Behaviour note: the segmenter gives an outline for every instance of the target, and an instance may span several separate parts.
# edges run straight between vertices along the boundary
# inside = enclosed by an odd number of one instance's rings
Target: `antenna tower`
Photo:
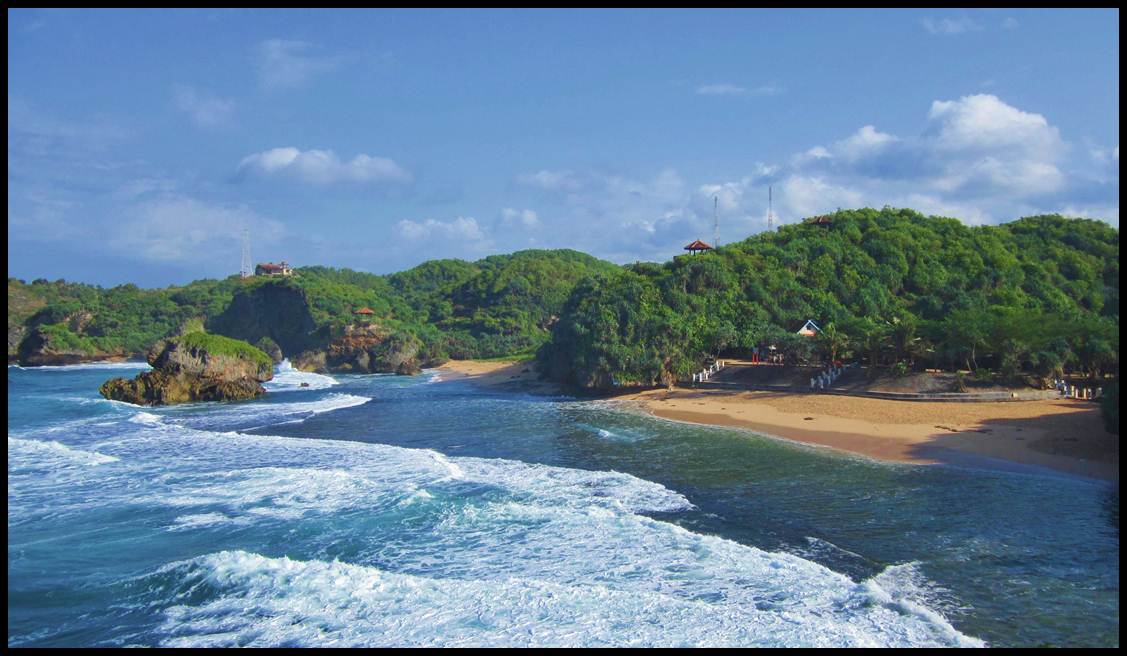
[[[242,278],[246,278],[251,277],[252,273],[251,264],[250,243],[249,236],[249,230],[244,228],[242,242],[242,261],[240,274]]]
[[[767,217],[767,221],[768,231],[772,231],[774,228],[773,201],[772,194],[772,188],[773,187],[769,186],[769,209]]]
[[[714,248],[719,246],[719,233],[718,210],[718,196],[714,196]]]

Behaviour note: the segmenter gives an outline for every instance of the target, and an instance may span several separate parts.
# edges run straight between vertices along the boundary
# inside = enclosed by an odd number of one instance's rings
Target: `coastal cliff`
[[[103,384],[99,390],[104,398],[140,405],[166,405],[185,402],[242,400],[254,398],[266,392],[261,383],[273,377],[272,361],[269,356],[245,342],[201,332],[194,332],[157,342],[150,350],[147,359],[154,371],[142,373],[132,380],[121,378],[112,379]]]
[[[53,325],[41,325],[27,332],[19,342],[15,359],[21,366],[44,366],[67,365],[98,361],[124,360],[128,354],[122,349],[102,349],[97,347],[92,340],[82,334]]]
[[[267,346],[273,345],[281,353],[289,354],[298,353],[315,345],[321,340],[314,333],[318,327],[311,313],[311,305],[307,293],[296,285],[281,281],[270,281],[237,291],[224,311],[208,323],[208,331],[257,344],[268,337]]]
[[[409,334],[391,332],[380,326],[347,326],[343,335],[334,339],[323,349],[316,349],[304,352],[293,358],[294,366],[302,370],[323,373],[394,373],[402,375],[416,375],[424,367],[435,366],[443,361],[421,355],[422,344],[419,339]]]

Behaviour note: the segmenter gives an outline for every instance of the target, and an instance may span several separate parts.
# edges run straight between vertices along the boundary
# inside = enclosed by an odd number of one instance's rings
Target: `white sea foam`
[[[246,520],[239,518],[230,517],[222,513],[215,512],[209,513],[182,515],[175,518],[174,524],[168,527],[168,530],[173,531],[188,530],[232,524],[248,524]]]
[[[154,504],[168,509],[167,531],[223,531],[227,526],[253,525],[266,532],[344,514],[348,525],[369,527],[348,533],[350,563],[268,557],[243,551],[217,553],[166,566],[153,593],[164,610],[163,643],[178,646],[259,645],[624,645],[981,645],[957,631],[897,569],[860,584],[798,556],[764,551],[646,517],[638,513],[684,511],[694,507],[684,496],[659,484],[614,471],[588,471],[506,460],[448,456],[435,451],[385,445],[200,430],[170,422],[172,414],[134,413],[146,429],[121,432],[107,442],[127,460],[159,460],[161,473],[127,486],[106,487],[97,504]],[[340,534],[328,529],[293,543],[297,553],[324,553],[337,549]]]
[[[130,417],[128,420],[132,423],[149,424],[160,424],[162,421],[160,417],[154,414],[147,412],[138,412]]]
[[[642,579],[634,586],[568,584],[545,579],[510,576],[487,580],[425,577],[348,563],[268,557],[244,551],[226,551],[168,565],[158,574],[173,577],[179,590],[210,590],[210,598],[197,605],[180,604],[165,609],[165,646],[277,646],[281,645],[402,646],[982,646],[980,642],[934,622],[932,618],[902,613],[897,600],[877,585],[859,585],[809,562],[780,562],[777,557],[745,547],[749,554],[747,577],[767,579],[752,588],[757,596],[686,597]],[[799,585],[797,600],[785,585]],[[797,569],[805,578],[791,577]]]
[[[263,402],[228,404],[199,404],[190,408],[180,407],[171,407],[163,411],[160,416],[165,422],[202,429],[221,430],[231,428],[247,430],[303,420],[316,415],[369,403],[372,398],[349,394],[334,393],[317,400],[278,403],[274,402]]]
[[[100,465],[119,461],[117,457],[71,448],[57,441],[50,441],[16,438],[8,436],[8,445],[9,467],[22,468],[36,467],[46,463],[67,466],[79,465],[83,466]]]
[[[613,430],[578,422],[577,426],[595,435],[604,440],[611,442],[617,442],[630,443],[644,441],[649,439],[653,436],[638,431],[617,427]]]
[[[263,384],[263,387],[270,392],[308,391],[328,388],[340,384],[337,380],[329,376],[303,371],[293,368],[289,360],[285,358],[275,369],[274,379]]]

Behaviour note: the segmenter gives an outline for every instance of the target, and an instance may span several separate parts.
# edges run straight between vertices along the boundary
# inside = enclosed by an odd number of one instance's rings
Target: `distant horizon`
[[[143,279],[161,287],[228,275],[240,262],[242,229],[250,229],[254,260],[316,261],[383,275],[435,259],[468,259],[532,248],[570,248],[611,262],[662,261],[694,239],[711,240],[715,197],[722,244],[764,231],[771,187],[777,225],[847,207],[904,207],[981,226],[1052,212],[1100,220],[1119,228],[1118,9],[722,10],[8,10],[8,277],[66,279],[107,286]]]
[[[377,272],[351,266],[341,266],[324,262],[315,262],[300,264],[295,264],[287,258],[279,258],[263,260],[252,257],[252,268],[261,264],[286,262],[294,271],[310,267],[323,267],[350,271],[377,276],[387,276],[407,271],[432,261],[453,260],[475,263],[490,257],[497,256],[514,255],[520,252],[569,250],[593,257],[597,256],[575,248],[562,246],[558,247],[532,247],[500,252],[488,253],[472,259],[457,257],[441,257],[431,258],[394,271]],[[26,278],[9,273],[9,279],[15,278],[27,285],[41,279],[51,283],[62,280],[68,283],[84,284],[95,287],[111,288],[128,284],[133,284],[142,289],[160,289],[174,287],[183,287],[202,280],[224,280],[228,278],[240,276],[241,271],[236,271],[222,275],[197,277],[189,280],[150,287],[138,284],[134,281],[127,281],[109,284],[72,279],[44,276],[33,278]],[[665,260],[634,260],[622,262],[597,258],[621,266],[638,263],[662,264],[676,257],[686,255],[686,252],[673,252]],[[744,241],[767,232],[764,230],[729,242],[722,242],[712,247],[717,248]],[[857,207],[855,208],[838,208],[826,214],[832,214],[837,211],[857,211],[867,209],[879,211],[883,208]],[[1061,215],[1064,219],[1108,222],[1103,220],[1090,217],[1068,216]],[[1029,217],[1024,216],[994,224],[996,228]],[[948,217],[924,214],[928,218],[947,218],[959,220],[958,217]],[[812,217],[803,217],[799,220],[783,225],[794,225]],[[911,208],[890,208],[896,210],[902,209],[916,211]],[[269,277],[262,275],[253,275],[260,278]],[[1120,229],[1113,225],[1114,230]]]

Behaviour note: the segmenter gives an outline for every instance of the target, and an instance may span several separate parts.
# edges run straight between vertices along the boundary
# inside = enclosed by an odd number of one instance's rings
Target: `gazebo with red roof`
[[[366,322],[375,314],[373,310],[365,306],[361,308],[354,311],[354,315],[358,318]]]
[[[691,254],[695,254],[699,252],[713,249],[713,247],[700,240],[696,240],[685,246],[684,250],[690,251]]]

